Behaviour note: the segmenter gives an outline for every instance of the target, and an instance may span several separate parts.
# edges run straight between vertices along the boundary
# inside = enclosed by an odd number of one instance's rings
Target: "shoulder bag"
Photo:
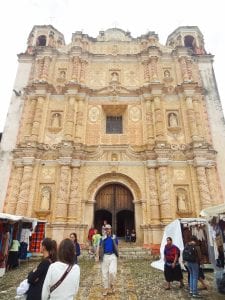
[[[68,274],[72,268],[73,266],[71,265],[70,264],[64,273],[61,277],[54,285],[50,287],[50,293],[52,293],[62,282]]]

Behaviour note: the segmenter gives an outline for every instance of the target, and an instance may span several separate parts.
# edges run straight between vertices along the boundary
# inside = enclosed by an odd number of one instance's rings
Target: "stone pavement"
[[[150,266],[151,260],[149,259],[135,259],[129,260],[119,259],[118,264],[118,272],[117,281],[115,286],[116,292],[114,295],[102,296],[102,289],[100,264],[91,259],[80,259],[79,263],[81,270],[81,276],[79,292],[76,300],[95,300],[99,299],[112,300],[140,300],[155,299],[159,300],[178,299],[182,300],[187,299],[191,299],[183,289],[179,289],[178,283],[174,283],[172,289],[169,291],[165,291],[164,273]],[[23,262],[19,268],[9,272],[5,276],[0,279],[0,300],[12,300],[15,296],[15,287],[26,277],[27,273],[37,265],[38,261],[30,261],[29,263]],[[203,298],[201,299],[210,300],[220,300],[225,299],[224,295],[217,293],[213,286],[213,273],[209,272],[206,272],[206,279],[210,287],[208,291],[201,291]],[[185,284],[187,283],[187,274],[184,272]]]

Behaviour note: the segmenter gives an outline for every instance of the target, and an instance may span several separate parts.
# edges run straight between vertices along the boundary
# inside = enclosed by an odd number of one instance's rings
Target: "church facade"
[[[157,33],[151,31],[134,39],[130,33],[116,28],[100,31],[98,36],[94,38],[80,32],[74,33],[70,44],[66,45],[62,34],[52,26],[34,26],[29,36],[26,51],[18,55],[19,64],[13,93],[1,144],[1,205],[4,212],[47,220],[47,235],[59,240],[73,232],[77,232],[79,241],[85,244],[88,230],[92,224],[100,230],[104,219],[112,225],[116,234],[121,237],[125,235],[125,229],[136,229],[138,243],[148,246],[152,246],[160,244],[164,226],[176,218],[189,217],[197,217],[202,209],[224,202],[225,178],[223,150],[225,146],[225,133],[224,120],[213,70],[213,56],[205,51],[203,36],[198,27],[192,26],[178,28],[169,36],[165,45],[160,44]]]

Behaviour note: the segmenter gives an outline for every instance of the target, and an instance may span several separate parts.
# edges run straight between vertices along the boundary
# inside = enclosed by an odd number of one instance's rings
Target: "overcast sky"
[[[225,24],[225,18],[223,6],[224,1],[220,0],[209,1],[183,0],[158,0],[154,1],[148,0],[60,0],[2,0],[0,11],[0,36],[1,40],[0,49],[0,132],[3,131],[17,69],[17,54],[25,51],[28,36],[34,25],[46,25],[51,24],[64,35],[67,44],[70,43],[73,32],[81,30],[90,36],[96,37],[100,30],[105,30],[109,28],[115,27],[130,31],[132,36],[136,37],[149,31],[154,31],[158,34],[160,43],[165,44],[167,38],[178,26],[198,26],[204,36],[206,51],[214,55],[214,68],[222,104],[225,109],[225,84],[224,80],[225,64],[225,36],[224,32]]]

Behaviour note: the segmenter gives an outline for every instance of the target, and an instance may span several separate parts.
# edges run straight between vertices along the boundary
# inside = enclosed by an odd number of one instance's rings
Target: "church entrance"
[[[109,224],[111,224],[113,228],[113,232],[119,237],[125,237],[125,229],[135,229],[133,197],[129,189],[124,186],[120,184],[110,184],[106,185],[100,189],[96,196],[95,213],[94,221],[94,225],[99,231],[101,234],[101,227],[105,219]]]

